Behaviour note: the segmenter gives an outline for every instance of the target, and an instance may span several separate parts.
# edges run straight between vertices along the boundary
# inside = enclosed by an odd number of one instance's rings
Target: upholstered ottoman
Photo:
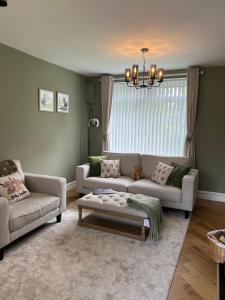
[[[77,203],[79,212],[79,216],[78,225],[98,229],[109,232],[124,235],[144,241],[145,239],[145,219],[148,218],[147,214],[143,211],[137,210],[132,208],[127,205],[127,200],[129,196],[132,196],[132,194],[121,192],[117,192],[113,194],[105,194],[95,195],[91,193],[77,200]],[[136,233],[131,232],[123,231],[119,228],[112,226],[104,226],[104,221],[102,224],[94,222],[91,223],[82,218],[82,209],[87,209],[93,212],[98,215],[110,216],[114,218],[124,219],[137,222],[141,224],[141,230]]]

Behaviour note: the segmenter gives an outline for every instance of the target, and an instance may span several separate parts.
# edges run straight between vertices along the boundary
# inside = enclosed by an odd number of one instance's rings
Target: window
[[[115,83],[113,92],[112,107],[109,129],[110,151],[115,152],[131,152],[158,155],[179,156],[183,155],[185,139],[187,130],[186,122],[187,104],[186,106],[187,96],[187,79],[179,79],[165,80],[159,88],[147,89],[141,89],[129,88],[125,83]]]

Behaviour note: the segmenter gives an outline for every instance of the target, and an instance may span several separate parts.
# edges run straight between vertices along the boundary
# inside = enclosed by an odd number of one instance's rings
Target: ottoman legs
[[[143,221],[141,231],[141,240],[144,241],[145,241],[145,232],[144,219]]]
[[[145,225],[145,219],[141,217],[120,213],[122,212],[114,212],[106,210],[96,209],[96,208],[85,206],[84,208],[83,206],[78,204],[78,225],[80,226],[92,228],[104,231],[130,237],[133,238],[143,241],[145,241],[146,236],[145,233],[146,230]],[[111,223],[107,225],[107,221],[105,225],[104,226],[104,221],[102,222],[96,222],[96,220],[95,219],[93,223],[89,220],[87,220],[88,216],[83,219],[82,212],[83,209],[88,209],[86,210],[92,211],[93,214],[99,214],[105,216],[113,216],[111,217],[116,218],[118,217],[119,219],[124,218],[128,220],[137,221],[139,225],[140,224],[135,232],[136,233],[130,232],[125,227],[126,231],[121,230],[117,225],[114,229]],[[141,228],[139,227],[141,224]]]
[[[78,206],[79,216],[79,221],[77,222],[81,223],[82,221],[82,207]]]

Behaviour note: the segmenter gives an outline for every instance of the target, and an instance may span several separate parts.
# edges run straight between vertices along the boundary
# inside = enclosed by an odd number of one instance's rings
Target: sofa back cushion
[[[134,171],[135,166],[139,166],[141,163],[141,156],[140,154],[130,153],[120,153],[104,152],[103,155],[107,155],[108,159],[112,160],[116,160],[119,159],[120,161],[120,172],[122,176],[129,176],[131,177]]]
[[[173,162],[180,165],[185,165],[190,166],[191,164],[190,159],[186,157],[178,157],[162,156],[146,155],[142,155],[141,158],[142,172],[143,170],[144,176],[145,178],[149,178],[151,177],[154,170],[154,169],[159,161],[168,165],[169,165]]]

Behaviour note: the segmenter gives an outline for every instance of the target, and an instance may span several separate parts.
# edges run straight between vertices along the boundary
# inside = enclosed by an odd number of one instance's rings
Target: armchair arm
[[[10,241],[9,228],[9,210],[8,199],[1,197],[0,198],[0,249],[7,245]]]
[[[192,211],[196,200],[198,188],[199,175],[199,171],[196,169],[191,169],[189,173],[183,177],[182,186],[182,201],[185,210]]]
[[[90,164],[82,164],[84,165],[77,166],[76,169],[76,188],[77,192],[81,193],[82,192],[83,184],[83,180],[89,176],[90,172]]]
[[[66,208],[66,179],[62,177],[49,176],[29,173],[25,173],[25,175],[26,187],[32,192],[42,193],[54,195],[59,197],[60,198],[60,202],[59,206],[60,212],[61,214]]]

